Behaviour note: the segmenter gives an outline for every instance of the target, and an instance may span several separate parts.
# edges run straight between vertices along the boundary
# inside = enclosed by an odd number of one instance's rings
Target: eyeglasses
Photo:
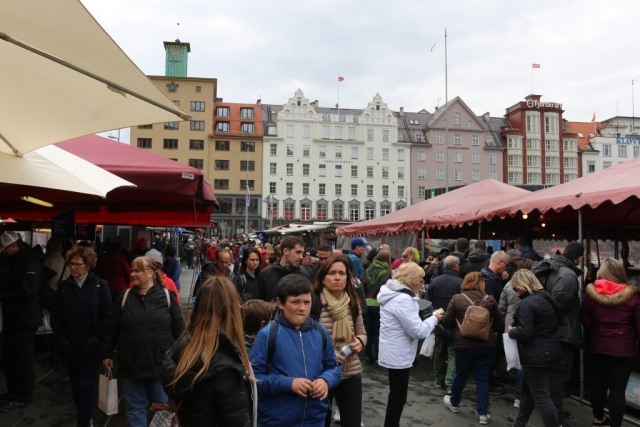
[[[69,262],[68,264],[69,268],[79,268],[84,265],[86,264],[84,263],[79,263]]]
[[[505,267],[508,266],[508,263],[505,261],[501,259],[498,260],[503,263],[505,266]]]
[[[143,269],[145,270],[132,269],[131,272],[133,274],[142,273],[140,272],[149,271],[155,271],[152,269]]]

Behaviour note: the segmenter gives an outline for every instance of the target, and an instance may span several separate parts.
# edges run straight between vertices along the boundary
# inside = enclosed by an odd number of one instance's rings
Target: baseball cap
[[[351,242],[351,249],[355,249],[358,246],[362,246],[366,247],[370,245],[369,244],[366,240],[361,237],[355,237]]]
[[[307,256],[316,257],[318,256],[317,250],[315,248],[309,247],[307,249],[306,247],[305,253]]]
[[[158,250],[154,249],[152,249],[145,254],[145,256],[152,258],[155,262],[161,265],[163,264],[163,260],[162,255]]]
[[[20,239],[20,237],[16,232],[12,231],[5,231],[0,237],[0,253],[4,252],[5,248],[16,242]]]

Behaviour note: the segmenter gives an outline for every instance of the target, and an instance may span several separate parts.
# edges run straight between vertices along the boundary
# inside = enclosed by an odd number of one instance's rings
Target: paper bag
[[[98,402],[99,409],[103,411],[107,415],[118,414],[118,401],[117,380],[113,378],[111,369],[107,369],[106,374],[101,374],[99,381],[99,404]]]
[[[507,365],[507,370],[514,369],[521,369],[521,366],[519,358],[519,354],[518,350],[517,341],[509,337],[507,333],[503,333],[503,341],[505,354]]]
[[[427,336],[422,345],[420,352],[420,354],[426,357],[430,358],[433,356],[435,348],[435,337],[433,333],[431,333],[431,334]]]

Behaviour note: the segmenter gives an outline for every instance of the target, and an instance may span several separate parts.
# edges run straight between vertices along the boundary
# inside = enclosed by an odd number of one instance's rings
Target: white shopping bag
[[[421,348],[420,353],[423,356],[430,358],[433,356],[435,348],[435,337],[433,333],[430,333],[424,341]]]
[[[507,365],[507,370],[514,369],[521,369],[521,366],[519,358],[519,354],[518,350],[517,341],[509,337],[507,333],[503,333],[503,338],[504,348]]]
[[[99,381],[99,409],[103,411],[107,415],[118,414],[118,401],[117,380],[113,378],[111,369],[107,369],[106,374],[101,374]]]

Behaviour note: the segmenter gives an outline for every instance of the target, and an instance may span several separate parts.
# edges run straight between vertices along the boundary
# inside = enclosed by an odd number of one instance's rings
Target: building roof
[[[403,112],[402,114],[398,112],[393,112],[398,121],[398,129],[399,133],[398,140],[400,142],[423,143],[429,143],[423,129],[430,119],[432,115],[427,112]],[[421,133],[423,136],[422,141],[416,141],[416,133]]]
[[[482,121],[488,129],[488,131],[492,134],[494,141],[496,147],[504,147],[505,145],[504,141],[500,138],[501,132],[503,128],[511,128],[510,124],[506,118],[502,117],[491,117],[487,115],[479,116],[478,115],[478,119]]]
[[[567,121],[566,126],[567,132],[576,133],[578,136],[578,146],[579,150],[584,151],[591,151],[594,149],[590,145],[589,139],[596,136],[597,134],[595,130],[595,123],[587,122],[575,122]]]

